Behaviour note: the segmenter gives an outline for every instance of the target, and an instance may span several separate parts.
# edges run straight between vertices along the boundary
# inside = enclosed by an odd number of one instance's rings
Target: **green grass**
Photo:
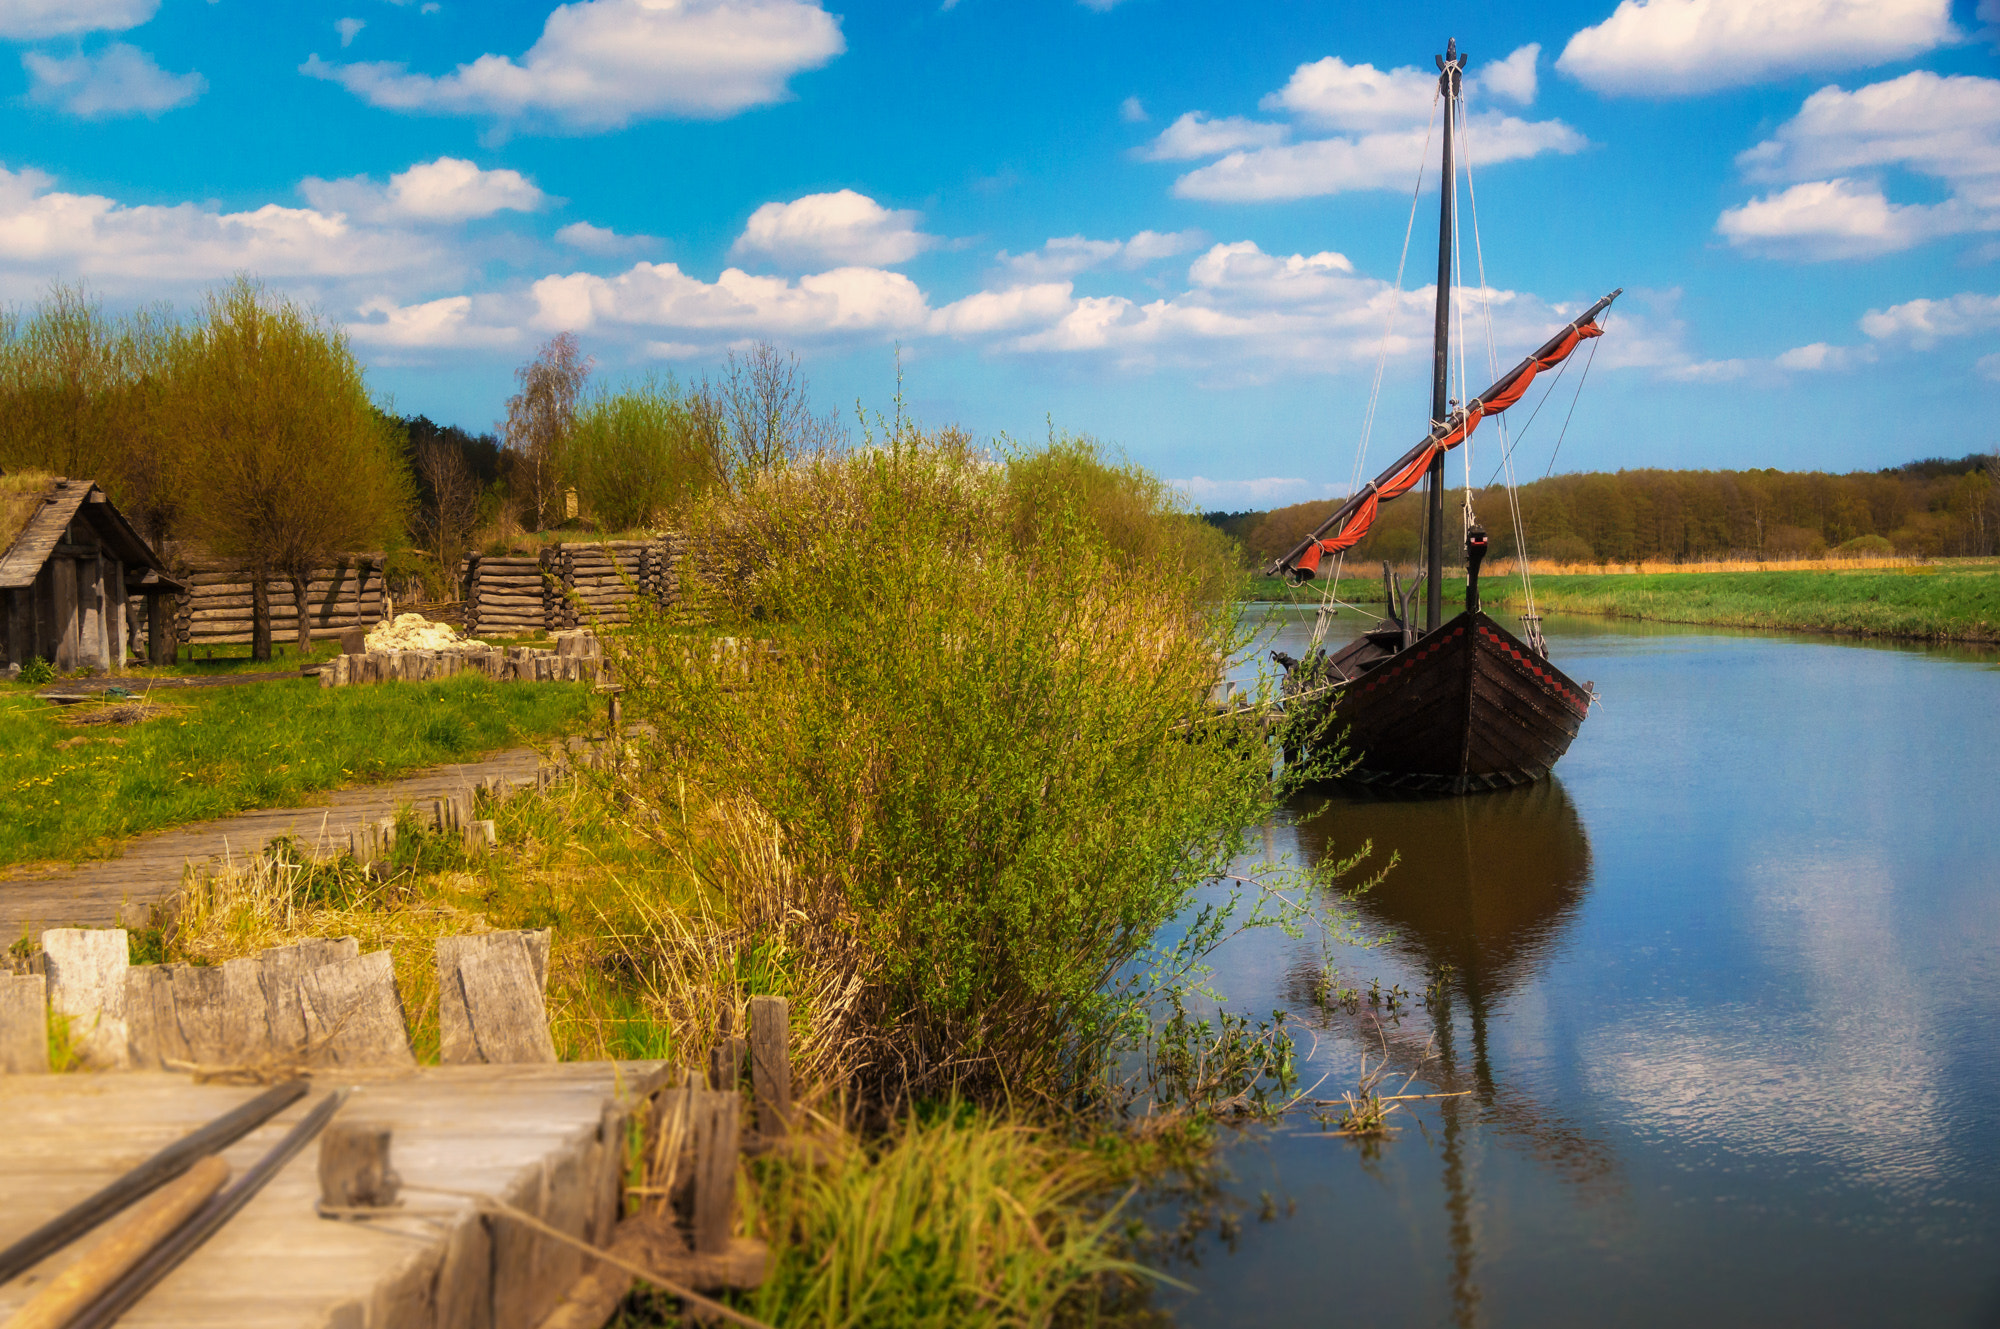
[[[1665,622],[1781,629],[1932,641],[2000,642],[2000,562],[1850,571],[1731,572],[1541,576],[1534,580],[1536,599],[1545,612],[1592,614]],[[1489,601],[1519,609],[1519,583],[1511,581],[1486,588]]]
[[[68,726],[57,722],[58,710],[14,684],[0,694],[0,865],[107,856],[125,836],[256,808],[299,804],[338,786],[378,781],[437,763],[466,760],[525,742],[576,729],[595,718],[598,704],[586,684],[497,684],[479,676],[440,681],[321,690],[313,680],[279,681],[175,694],[171,713],[131,726]]]
[[[1778,629],[1932,641],[2000,642],[2000,560],[1965,560],[1917,567],[1844,571],[1756,571],[1538,575],[1534,580],[1535,599],[1544,612],[1598,615],[1675,623]],[[1324,590],[1318,581],[1294,588],[1274,578],[1256,578],[1249,593],[1254,601],[1315,604]],[[1507,577],[1481,582],[1486,607],[1519,612],[1524,603],[1520,581]],[[1341,581],[1341,600],[1373,605],[1383,600],[1380,578],[1348,577]],[[1463,579],[1445,579],[1446,613],[1455,613],[1463,601]]]

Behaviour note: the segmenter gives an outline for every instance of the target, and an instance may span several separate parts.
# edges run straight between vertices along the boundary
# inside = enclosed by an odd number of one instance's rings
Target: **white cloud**
[[[301,72],[334,81],[375,106],[402,111],[491,116],[507,121],[543,122],[574,133],[617,129],[637,119],[664,117],[717,118],[788,98],[787,79],[827,63],[846,49],[838,22],[814,0],[578,0],[552,12],[538,41],[519,60],[489,53],[443,77],[414,73],[395,63],[328,64],[313,55]]]
[[[1407,66],[1388,71],[1377,70],[1372,64],[1349,65],[1338,57],[1330,56],[1297,67],[1285,87],[1266,96],[1260,104],[1266,110],[1287,112],[1329,128],[1366,131],[1424,123],[1430,116],[1438,81],[1437,74]]]
[[[1423,127],[1417,127],[1233,153],[1178,178],[1172,192],[1181,197],[1220,201],[1288,200],[1365,189],[1408,189],[1416,177],[1426,137]],[[1573,153],[1588,145],[1584,137],[1560,121],[1527,122],[1512,116],[1472,116],[1466,137],[1475,161],[1482,166],[1537,156],[1548,152]]]
[[[1080,235],[1050,239],[1037,251],[1012,257],[1003,250],[999,257],[1013,275],[1028,281],[1067,277],[1109,262],[1131,270],[1156,260],[1193,250],[1205,241],[1206,235],[1198,230],[1164,233],[1148,230],[1137,233],[1128,240],[1092,240]]]
[[[404,307],[387,297],[374,298],[359,305],[362,320],[345,324],[344,331],[357,343],[392,348],[498,348],[517,344],[523,339],[519,329],[502,326],[484,326],[470,321],[474,301],[470,296],[461,295]]]
[[[1213,121],[1200,112],[1187,112],[1178,118],[1149,144],[1138,150],[1136,155],[1145,160],[1192,160],[1242,149],[1272,146],[1282,143],[1288,135],[1287,126],[1252,121],[1244,117],[1228,117]]]
[[[937,334],[961,337],[976,336],[1014,330],[1025,326],[1052,322],[1069,312],[1073,287],[1068,282],[1019,285],[996,291],[982,291],[939,309],[930,316],[929,330]]]
[[[1842,257],[1893,252],[1940,235],[2000,229],[2000,80],[1918,71],[1849,92],[1836,86],[1818,90],[1770,138],[1739,155],[1738,164],[1750,179],[1775,183],[1804,182],[1723,214],[1717,228],[1735,244],[1753,244],[1809,258]],[[1951,197],[1934,205],[1891,203],[1880,184],[1860,173],[1899,168],[1943,182]]]
[[[365,28],[366,21],[358,18],[348,17],[337,20],[334,26],[340,38],[340,46],[344,49],[350,46],[359,32]]]
[[[191,204],[125,206],[107,197],[54,191],[52,178],[38,171],[0,169],[0,271],[7,279],[64,274],[114,289],[150,291],[215,280],[248,270],[268,279],[339,278],[422,271],[435,279],[453,272],[452,256],[410,232],[357,225],[349,219],[317,210],[268,204],[255,209],[228,213]]]
[[[1573,35],[1556,63],[1558,69],[1602,93],[1650,96],[1706,92],[1814,71],[1867,67],[1908,58],[1959,38],[1950,21],[1950,0],[1622,0],[1610,19]]]
[[[22,41],[94,31],[121,31],[147,23],[157,11],[159,0],[0,0],[0,38]]]
[[[1212,480],[1199,475],[1170,482],[1188,496],[1196,507],[1207,510],[1238,508],[1263,509],[1332,495],[1338,487],[1294,477],[1268,477],[1244,480]]]
[[[1142,123],[1147,121],[1149,117],[1140,98],[1134,95],[1125,98],[1120,105],[1120,119],[1128,123]]]
[[[1329,57],[1298,66],[1285,86],[1262,100],[1263,109],[1291,113],[1310,125],[1346,132],[1339,136],[1286,144],[1289,127],[1241,119],[1207,120],[1199,113],[1185,114],[1141,154],[1156,159],[1221,157],[1178,178],[1172,190],[1179,197],[1238,202],[1297,199],[1363,189],[1408,188],[1416,178],[1427,140],[1433,138],[1437,75],[1411,66],[1386,71]],[[1552,152],[1573,153],[1588,145],[1584,137],[1559,120],[1533,122],[1489,111],[1469,117],[1462,139],[1464,158],[1483,166]],[[1486,88],[1498,96],[1525,104],[1535,96],[1537,47],[1531,44],[1480,70]]]
[[[549,201],[541,190],[519,172],[509,169],[484,170],[464,159],[442,157],[391,176],[386,188],[361,175],[331,182],[309,177],[300,187],[308,200],[319,209],[369,221],[402,220],[436,223],[454,223],[490,216],[502,211],[534,212]]]
[[[115,41],[96,55],[81,54],[58,58],[35,52],[25,52],[21,60],[31,79],[29,100],[89,120],[137,114],[153,117],[198,99],[207,88],[207,80],[198,72],[176,75],[165,72],[149,54],[129,44]]]
[[[534,320],[540,328],[582,331],[602,324],[697,334],[711,341],[753,336],[807,340],[834,334],[892,333],[923,328],[931,314],[922,291],[907,276],[874,268],[848,267],[792,280],[752,275],[730,267],[712,284],[686,274],[673,263],[640,263],[612,279],[583,273],[546,277],[533,284]]]
[[[1885,310],[1871,310],[1859,321],[1862,332],[1877,340],[1904,340],[1921,349],[1929,346],[1939,339],[1971,335],[2000,330],[2000,296],[1966,292],[1942,300],[1918,299],[1895,305]]]
[[[1841,179],[1801,184],[1722,212],[1715,229],[1734,245],[1811,260],[1873,256],[1905,249],[1929,237],[1959,229],[1949,205],[1899,205],[1891,203],[1878,187]]]
[[[756,209],[732,247],[732,255],[760,254],[787,265],[801,267],[823,264],[880,266],[905,262],[939,242],[916,228],[922,217],[915,211],[886,209],[872,199],[847,188],[836,192],[808,195],[787,203],[767,203]]]
[[[1860,364],[1872,363],[1878,358],[1874,348],[1869,346],[1853,347],[1834,346],[1824,342],[1818,342],[1788,350],[1775,357],[1774,363],[1781,369],[1810,372],[1844,370]]]
[[[1532,105],[1538,92],[1537,64],[1541,48],[1538,42],[1518,48],[1503,60],[1481,66],[1475,78],[1475,92],[1483,91],[1523,106]]]
[[[564,226],[555,232],[555,239],[559,242],[582,251],[603,256],[623,256],[655,249],[661,242],[657,237],[646,235],[621,235],[611,228],[598,227],[583,220]]]

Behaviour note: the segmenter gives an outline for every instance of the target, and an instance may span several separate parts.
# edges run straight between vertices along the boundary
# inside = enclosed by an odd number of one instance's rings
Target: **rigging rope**
[[[1515,443],[1509,440],[1505,413],[1498,418],[1502,454],[1499,470],[1504,473],[1510,520],[1515,539],[1516,567],[1522,580],[1525,608],[1524,619],[1530,627],[1530,644],[1540,646],[1539,615],[1535,605],[1529,556],[1511,457]],[[1494,379],[1499,375],[1497,348],[1491,317],[1491,291],[1486,279],[1473,180],[1471,154],[1468,141],[1464,154],[1468,201],[1472,219],[1490,369]],[[1470,509],[1472,458],[1469,447],[1466,458],[1467,505]],[[1560,371],[1541,400],[1545,403],[1561,376]],[[1532,413],[1527,425],[1532,425],[1534,417]]]
[[[1543,478],[1547,478],[1551,472],[1575,409],[1594,359],[1596,344],[1594,341],[1588,357],[1569,411],[1566,417],[1556,445],[1552,452],[1550,462]],[[1610,311],[1606,309],[1600,327],[1608,326]]]
[[[1385,315],[1384,328],[1368,404],[1347,491],[1351,495],[1359,488],[1378,404],[1396,317],[1399,310],[1407,259],[1428,156],[1428,146],[1436,126],[1439,92],[1434,92],[1423,149],[1419,158],[1419,167],[1394,287]],[[1334,608],[1344,603],[1337,596],[1345,555],[1344,549],[1336,558],[1332,576],[1327,580],[1307,648],[1309,656],[1323,644],[1327,624]]]

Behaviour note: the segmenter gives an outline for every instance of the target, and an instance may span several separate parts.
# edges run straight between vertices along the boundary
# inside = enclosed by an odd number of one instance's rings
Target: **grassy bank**
[[[1771,570],[1751,565],[1728,571],[1536,574],[1533,584],[1537,603],[1546,612],[1589,614],[1676,623],[1777,629],[1931,641],[2000,642],[2000,561],[1965,560],[1905,566]],[[1283,603],[1316,603],[1322,591],[1316,582],[1293,588],[1274,578],[1257,578],[1252,585],[1253,598]],[[1519,580],[1503,576],[1482,581],[1486,603],[1518,612],[1525,602]],[[1346,578],[1341,583],[1341,599],[1375,605],[1383,600],[1380,579]],[[1463,603],[1463,578],[1447,578],[1445,596],[1449,608]]]
[[[319,791],[384,779],[443,762],[460,761],[575,728],[596,711],[586,685],[511,685],[468,676],[434,683],[322,690],[309,678],[182,692],[161,704],[163,712],[136,724],[75,725],[97,706],[57,709],[16,684],[0,692],[0,865],[106,856],[127,836],[254,808],[303,803]]]
[[[1601,615],[1665,622],[1778,629],[1943,642],[2000,642],[2000,562],[1968,562],[1905,568],[1844,571],[1762,571],[1540,576],[1534,582],[1536,599],[1543,611]],[[1489,588],[1488,596],[1514,610],[1522,604],[1518,582]]]

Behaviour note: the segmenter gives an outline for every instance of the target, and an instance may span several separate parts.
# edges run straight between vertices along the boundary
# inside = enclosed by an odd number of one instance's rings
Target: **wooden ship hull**
[[[1357,763],[1339,778],[1385,790],[1451,795],[1509,788],[1541,780],[1568,749],[1587,715],[1591,685],[1580,685],[1487,614],[1474,610],[1464,612],[1398,650],[1373,633],[1320,662],[1318,681],[1332,688],[1319,703],[1334,711],[1329,736],[1346,729],[1345,747]]]

